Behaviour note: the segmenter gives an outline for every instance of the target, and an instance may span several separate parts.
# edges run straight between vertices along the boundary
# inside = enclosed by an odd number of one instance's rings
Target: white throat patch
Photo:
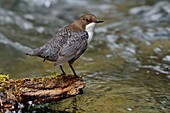
[[[85,29],[88,33],[88,43],[90,43],[93,37],[94,30],[96,23],[91,23],[85,26],[87,27]]]

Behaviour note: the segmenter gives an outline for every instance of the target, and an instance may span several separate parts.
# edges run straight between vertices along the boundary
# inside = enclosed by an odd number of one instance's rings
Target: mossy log
[[[72,75],[57,75],[59,76],[54,76],[39,78],[26,78],[17,80],[9,79],[10,78],[4,76],[0,76],[0,107],[2,112],[2,110],[4,111],[8,110],[12,111],[24,106],[25,107],[29,106],[30,104],[33,105],[41,103],[45,103],[55,101],[59,101],[66,98],[77,95],[78,94],[82,94],[83,92],[83,90],[82,90],[85,86],[85,81],[84,83],[81,77],[79,77],[79,78]]]

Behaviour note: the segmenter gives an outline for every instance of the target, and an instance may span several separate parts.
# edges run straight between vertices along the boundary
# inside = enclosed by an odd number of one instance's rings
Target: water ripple
[[[3,10],[5,9],[0,8],[0,25],[11,24],[16,24],[17,25],[22,29],[28,30],[33,28],[33,24],[30,22],[25,20],[13,12],[8,10]]]
[[[147,6],[135,7],[129,10],[129,13],[133,15],[139,15],[143,18],[140,19],[148,22],[149,20],[149,22],[151,21],[155,22],[169,19],[170,17],[170,2],[166,1],[162,1],[157,3],[153,6]]]
[[[2,43],[8,45],[9,45],[14,48],[20,51],[25,53],[30,50],[32,49],[28,47],[23,45],[18,42],[14,42],[5,37],[4,35],[0,34],[0,43]]]
[[[170,74],[170,72],[168,71],[164,71],[161,66],[157,65],[158,66],[148,65],[144,65],[140,67],[142,68],[151,69],[159,72],[163,74]]]

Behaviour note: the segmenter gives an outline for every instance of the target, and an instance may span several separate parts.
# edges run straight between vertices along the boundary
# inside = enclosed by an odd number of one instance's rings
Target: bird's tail
[[[27,55],[34,56],[38,56],[40,52],[40,49],[39,48],[32,50],[25,54]]]

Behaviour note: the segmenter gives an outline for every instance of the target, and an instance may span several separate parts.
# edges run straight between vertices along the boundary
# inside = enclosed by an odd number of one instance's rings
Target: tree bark
[[[25,108],[29,106],[29,105],[36,104],[45,103],[55,101],[59,101],[63,99],[83,93],[83,90],[82,90],[85,86],[86,85],[85,82],[84,83],[81,77],[79,77],[79,78],[72,75],[57,75],[59,76],[54,76],[43,78],[31,78],[33,79],[28,78],[16,80],[8,79],[10,80],[0,81],[0,104],[1,112],[3,111],[10,110],[10,111],[22,108],[24,106]]]

